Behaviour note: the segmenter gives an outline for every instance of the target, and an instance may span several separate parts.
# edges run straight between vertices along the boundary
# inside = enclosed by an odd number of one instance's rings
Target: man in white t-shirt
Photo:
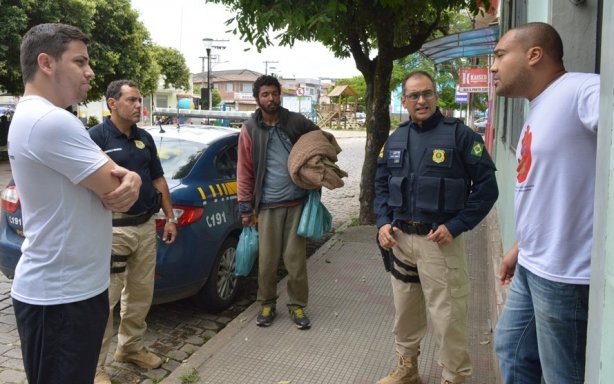
[[[20,52],[21,67],[25,91],[16,108],[8,138],[8,152],[14,179],[20,194],[25,239],[22,246],[22,255],[17,265],[11,292],[21,345],[25,371],[29,383],[92,383],[108,312],[109,268],[112,242],[111,211],[127,211],[137,199],[141,181],[139,175],[118,166],[106,156],[90,138],[81,121],[65,108],[85,100],[94,73],[90,67],[87,46],[89,40],[77,27],[61,24],[41,24],[30,29],[23,37]]]
[[[494,50],[495,60],[491,68],[494,78],[496,95],[527,98],[529,102],[529,113],[523,126],[516,152],[518,162],[515,195],[516,232],[517,242],[505,256],[501,266],[499,278],[502,284],[511,284],[504,308],[497,325],[495,338],[496,350],[504,383],[547,383],[584,383],[585,359],[596,164],[596,153],[600,79],[596,74],[566,72],[563,63],[563,44],[557,31],[547,23],[530,23],[508,31],[501,39]]]

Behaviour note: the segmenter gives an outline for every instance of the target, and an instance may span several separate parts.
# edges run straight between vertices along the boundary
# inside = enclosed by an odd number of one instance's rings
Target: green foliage
[[[197,383],[200,379],[201,378],[200,374],[197,370],[193,369],[190,372],[183,374],[180,378],[182,384],[190,384]]]
[[[296,40],[320,42],[331,50],[336,57],[353,57],[358,70],[363,74],[366,86],[365,99],[367,118],[367,144],[361,183],[361,203],[360,222],[365,225],[374,222],[372,203],[374,194],[373,187],[377,156],[388,136],[390,129],[389,107],[390,103],[390,91],[394,62],[418,51],[428,39],[448,33],[456,13],[462,9],[469,9],[473,15],[479,11],[476,0],[372,0],[368,1],[354,0],[207,0],[211,2],[224,4],[235,16],[228,21],[228,25],[234,25],[232,31],[245,41],[253,44],[259,51],[273,44],[274,39],[284,46],[292,46]]]
[[[96,116],[89,116],[87,121],[86,126],[88,129],[96,125],[100,124],[100,122]]]
[[[335,83],[335,86],[340,85],[349,85],[352,90],[358,94],[358,103],[362,108],[359,110],[364,110],[366,91],[366,84],[363,76],[357,76],[355,77],[337,80]]]
[[[212,95],[212,105],[213,107],[217,106],[221,103],[222,99],[221,95],[218,89],[217,88],[213,88],[211,93]]]
[[[130,0],[0,0],[0,88],[13,95],[18,95],[23,92],[19,56],[21,37],[32,27],[40,23],[57,22],[71,24],[79,27],[92,38],[89,50],[91,65],[96,75],[92,82],[92,88],[87,96],[89,100],[100,99],[111,81],[122,78],[134,80],[139,84],[143,94],[151,94],[157,89],[160,74],[164,75],[165,81],[179,88],[188,89],[189,73],[185,61],[177,51],[156,46],[151,43],[148,31],[138,19],[138,13],[131,8]]]
[[[168,48],[154,45],[152,48],[154,53],[154,58],[160,67],[164,80],[164,84],[165,88],[175,87],[176,88],[188,91],[190,86],[189,81],[189,70],[186,64],[185,59],[179,51],[173,48]]]

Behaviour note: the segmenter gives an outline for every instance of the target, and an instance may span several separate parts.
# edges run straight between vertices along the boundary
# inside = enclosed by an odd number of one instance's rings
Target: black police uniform
[[[118,129],[108,117],[102,123],[91,128],[89,132],[91,138],[115,163],[138,174],[142,181],[138,199],[126,213],[130,215],[134,215],[142,218],[142,222],[146,222],[152,214],[158,212],[161,202],[161,194],[153,185],[153,180],[163,176],[164,174],[153,138],[149,133],[135,125],[132,128],[130,137],[128,137]],[[123,226],[138,225],[137,221],[130,222],[125,219],[114,219],[113,226]]]

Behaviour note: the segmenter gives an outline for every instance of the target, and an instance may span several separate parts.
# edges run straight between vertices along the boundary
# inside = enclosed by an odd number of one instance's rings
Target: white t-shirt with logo
[[[519,248],[518,263],[540,277],[553,281],[574,284],[589,284],[592,242],[596,163],[597,128],[599,113],[599,96],[600,80],[599,75],[582,73],[567,73],[554,82],[531,102],[528,116],[521,133],[516,153],[518,163],[515,198],[516,232]]]
[[[8,136],[8,152],[13,176],[20,196],[25,239],[22,246],[22,255],[17,265],[11,293],[16,300],[35,305],[53,305],[80,301],[96,296],[108,288],[112,239],[111,212],[104,207],[100,200],[93,192],[78,184],[105,164],[108,160],[97,145],[92,141],[80,120],[66,110],[56,107],[43,97],[31,96],[22,98],[17,105]]]

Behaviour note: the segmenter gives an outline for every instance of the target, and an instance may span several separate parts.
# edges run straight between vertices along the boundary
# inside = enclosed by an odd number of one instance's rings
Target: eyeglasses
[[[424,99],[429,100],[435,97],[435,92],[432,90],[425,90],[425,91],[410,93],[403,96],[408,100],[413,101],[417,101],[421,98],[419,97],[424,97]]]

